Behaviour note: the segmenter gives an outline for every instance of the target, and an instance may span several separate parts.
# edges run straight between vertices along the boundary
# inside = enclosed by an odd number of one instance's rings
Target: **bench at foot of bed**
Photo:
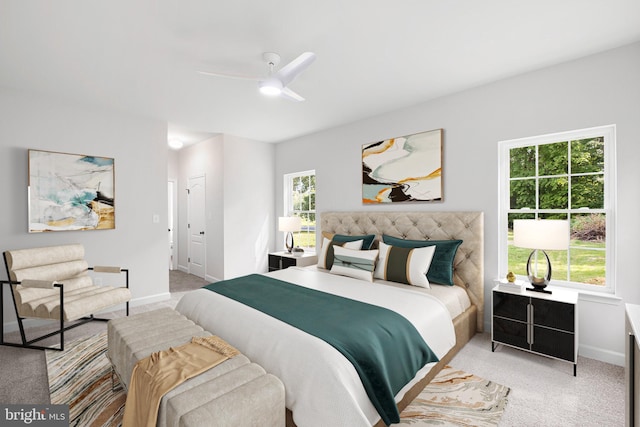
[[[218,425],[223,426],[285,426],[285,401],[284,386],[278,378],[265,372],[262,367],[250,361],[246,356],[239,354],[195,377],[188,380],[167,393],[161,400],[157,426],[179,425],[186,426]],[[108,323],[108,357],[125,390],[129,387],[133,368],[137,362],[153,353],[188,343],[194,337],[205,337],[211,334],[173,309],[165,308],[124,318],[114,319]]]

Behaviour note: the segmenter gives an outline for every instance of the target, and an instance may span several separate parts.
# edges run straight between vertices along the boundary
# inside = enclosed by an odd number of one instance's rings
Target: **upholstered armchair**
[[[84,247],[80,244],[65,245],[6,251],[3,254],[9,280],[0,281],[0,316],[2,320],[2,332],[0,336],[0,344],[39,349],[52,349],[33,344],[60,333],[60,347],[55,350],[64,350],[64,331],[94,320],[105,321],[110,319],[97,318],[93,314],[123,303],[126,305],[126,315],[129,316],[129,302],[131,298],[129,287],[129,270],[118,267],[90,266],[84,258]],[[21,337],[21,344],[4,341],[4,287],[9,285]],[[23,320],[29,318],[53,320],[59,322],[56,331],[28,340],[26,336]],[[102,286],[94,283],[90,270],[101,273],[125,274],[125,287]]]

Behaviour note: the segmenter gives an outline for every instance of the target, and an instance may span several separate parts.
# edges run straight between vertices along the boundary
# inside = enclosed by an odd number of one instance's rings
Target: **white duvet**
[[[177,310],[212,333],[219,336],[237,348],[250,359],[281,379],[285,386],[286,394],[286,405],[292,412],[294,421],[298,427],[370,426],[380,421],[380,416],[369,400],[354,367],[341,353],[325,342],[283,322],[233,300],[206,289],[200,289],[186,294],[177,305]],[[396,311],[412,322],[425,341],[440,359],[455,345],[455,334],[450,315],[443,303],[430,295],[311,270],[290,268],[266,274],[288,282],[380,306]],[[413,380],[396,395],[396,402],[400,401],[407,390],[427,373],[435,363],[422,368]]]

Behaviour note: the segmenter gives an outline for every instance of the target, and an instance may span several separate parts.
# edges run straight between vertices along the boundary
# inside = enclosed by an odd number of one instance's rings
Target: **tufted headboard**
[[[348,235],[375,234],[379,242],[384,234],[391,236],[415,240],[445,240],[460,239],[464,241],[459,247],[454,260],[454,283],[466,290],[472,303],[477,307],[477,324],[481,328],[484,321],[484,271],[483,248],[484,250],[483,212],[325,212],[320,214],[321,231],[325,232]]]

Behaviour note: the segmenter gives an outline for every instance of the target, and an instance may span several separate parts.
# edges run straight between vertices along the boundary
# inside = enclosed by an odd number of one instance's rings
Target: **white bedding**
[[[177,310],[207,330],[221,337],[237,348],[248,357],[282,380],[286,390],[286,406],[292,411],[294,422],[300,427],[348,426],[353,427],[374,425],[381,418],[369,400],[355,369],[341,353],[325,342],[298,329],[233,300],[205,289],[188,292],[178,303]],[[311,288],[381,306],[396,311],[412,322],[425,341],[439,358],[445,355],[455,344],[455,335],[449,311],[442,302],[430,295],[311,270],[289,268],[266,274],[272,277]],[[415,378],[396,395],[396,402],[402,399],[407,390],[427,373],[434,364],[429,364],[419,371]]]
[[[427,294],[436,298],[442,302],[448,309],[452,319],[463,313],[465,311],[472,305],[468,295],[464,289],[458,286],[450,286],[435,284],[431,284],[429,288],[423,288],[399,283],[380,280],[376,279],[375,282],[390,286],[404,289],[409,291]]]

